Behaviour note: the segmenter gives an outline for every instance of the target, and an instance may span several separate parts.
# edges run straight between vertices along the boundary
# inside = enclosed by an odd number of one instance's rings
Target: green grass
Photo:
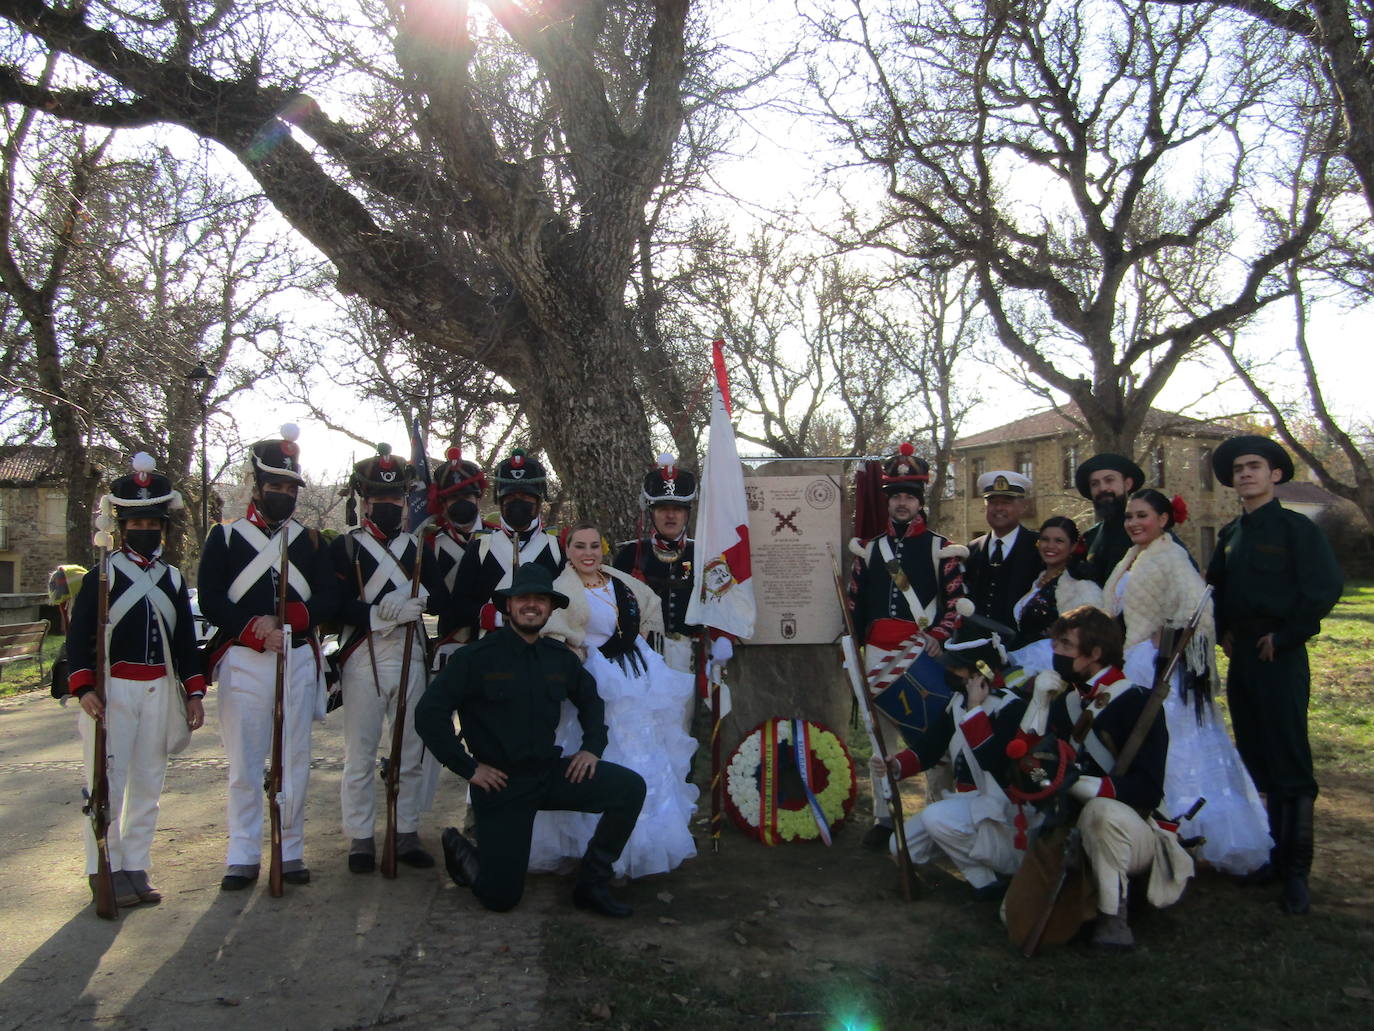
[[[45,637],[42,652],[42,675],[37,659],[6,663],[0,670],[0,698],[41,688],[46,689],[49,682],[51,665],[65,638],[50,633]]]
[[[1365,776],[1374,776],[1374,659],[1374,582],[1359,581],[1348,584],[1345,594],[1323,625],[1321,634],[1308,646],[1312,673],[1312,696],[1309,714],[1309,730],[1317,766]]]

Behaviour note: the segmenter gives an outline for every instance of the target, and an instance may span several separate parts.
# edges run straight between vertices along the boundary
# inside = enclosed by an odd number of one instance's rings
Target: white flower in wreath
[[[855,780],[852,760],[842,742],[830,731],[811,722],[809,736],[812,756],[826,769],[827,785],[816,796],[826,820],[832,827],[846,816],[846,805],[853,796]],[[758,727],[742,741],[731,758],[726,771],[726,788],[731,802],[742,820],[757,832],[761,824],[760,770],[764,727]],[[795,810],[779,809],[775,814],[779,839],[784,841],[809,840],[819,838],[819,830],[813,813],[808,805]],[[778,752],[790,748],[792,741],[792,725],[789,720],[777,723]]]

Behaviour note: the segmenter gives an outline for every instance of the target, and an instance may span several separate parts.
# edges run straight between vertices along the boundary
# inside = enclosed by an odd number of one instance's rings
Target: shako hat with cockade
[[[366,498],[405,492],[415,475],[414,467],[404,459],[394,454],[390,445],[386,443],[378,443],[376,455],[370,456],[354,464],[350,480],[350,488],[361,497]]]
[[[904,442],[899,447],[897,452],[884,466],[882,482],[883,490],[889,495],[900,492],[912,493],[923,498],[926,484],[929,480],[929,464],[915,455],[915,447],[909,442]]]
[[[511,455],[497,466],[494,477],[494,493],[497,500],[515,492],[524,492],[540,498],[547,498],[547,481],[545,469],[539,461],[526,453],[524,449],[516,448]]]
[[[651,508],[656,505],[667,504],[690,505],[697,498],[697,477],[693,472],[678,468],[674,455],[665,453],[658,456],[657,463],[644,477],[641,492],[641,506]]]
[[[285,423],[280,430],[281,437],[261,440],[250,446],[249,461],[255,484],[260,485],[266,482],[277,480],[304,484],[304,478],[300,470],[298,437],[300,432],[299,427],[292,423]]]

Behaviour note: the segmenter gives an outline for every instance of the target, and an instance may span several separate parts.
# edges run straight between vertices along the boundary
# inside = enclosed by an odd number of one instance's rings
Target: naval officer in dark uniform
[[[416,711],[415,725],[420,737],[443,765],[469,781],[480,850],[453,827],[442,835],[447,869],[456,884],[469,887],[486,908],[502,912],[514,908],[523,894],[533,823],[539,809],[603,813],[584,855],[572,899],[576,905],[608,916],[628,917],[632,909],[609,895],[612,868],[634,828],[645,796],[645,782],[635,771],[598,759],[608,744],[603,705],[593,679],[571,649],[539,634],[555,607],[566,607],[568,598],[555,590],[548,569],[530,562],[517,568],[510,586],[494,592],[507,608],[505,625],[456,653],[429,686]],[[565,698],[576,707],[583,734],[580,750],[565,757],[554,740]],[[453,728],[453,713],[458,712],[462,741]]]
[[[1015,471],[997,470],[979,476],[977,487],[985,502],[985,517],[990,531],[969,543],[969,555],[965,562],[965,587],[977,613],[1005,627],[1016,627],[1015,605],[1030,589],[1045,566],[1037,550],[1038,531],[1021,524],[1029,508],[1031,480]]]
[[[1306,726],[1310,681],[1306,644],[1342,594],[1343,577],[1326,537],[1307,517],[1282,507],[1274,495],[1274,487],[1291,479],[1295,470],[1289,454],[1274,441],[1256,436],[1239,436],[1223,442],[1213,453],[1214,471],[1219,483],[1236,488],[1243,514],[1222,528],[1206,574],[1216,592],[1217,637],[1229,658],[1227,696],[1237,748],[1258,789],[1265,794],[1274,846],[1268,873],[1283,879],[1283,909],[1298,915],[1310,908],[1307,881],[1313,854],[1313,806],[1318,791]]]

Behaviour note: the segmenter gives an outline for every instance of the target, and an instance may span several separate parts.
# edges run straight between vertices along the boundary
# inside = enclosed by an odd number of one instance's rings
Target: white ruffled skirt
[[[605,707],[609,743],[602,758],[638,772],[646,781],[646,798],[634,831],[614,869],[616,874],[634,878],[669,871],[697,853],[689,827],[699,790],[686,779],[697,743],[684,730],[684,713],[693,702],[695,687],[693,675],[673,670],[640,639],[636,647],[647,668],[644,674],[625,669],[593,648],[584,666],[593,676]],[[540,811],[535,820],[528,870],[542,872],[559,870],[570,859],[581,859],[600,815],[564,811]],[[556,740],[566,756],[575,753],[583,735],[575,709],[566,701]]]
[[[1268,818],[1257,791],[1230,738],[1214,701],[1208,701],[1200,723],[1192,699],[1182,699],[1178,673],[1163,706],[1170,736],[1165,779],[1165,797],[1160,810],[1169,818],[1184,814],[1200,796],[1207,800],[1195,820],[1183,821],[1178,834],[1183,839],[1203,834],[1207,840],[1196,855],[1219,870],[1239,876],[1250,872],[1267,862],[1273,842],[1268,829]],[[1148,638],[1132,647],[1125,657],[1124,672],[1129,680],[1148,687],[1153,683],[1156,648]]]

